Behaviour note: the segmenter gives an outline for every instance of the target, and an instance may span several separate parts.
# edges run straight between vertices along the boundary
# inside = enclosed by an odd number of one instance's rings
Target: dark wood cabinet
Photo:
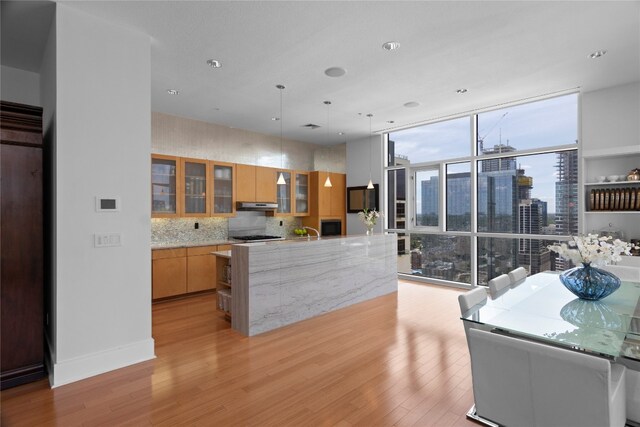
[[[42,108],[2,101],[0,105],[0,129],[1,133],[0,156],[0,247],[1,260],[0,273],[1,334],[0,387],[3,389],[42,378],[45,374],[43,359],[44,336],[43,331],[43,274],[44,259],[43,236],[43,163]]]

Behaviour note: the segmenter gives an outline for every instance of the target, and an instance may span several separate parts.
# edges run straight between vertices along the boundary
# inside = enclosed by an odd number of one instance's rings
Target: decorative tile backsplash
[[[151,218],[151,244],[172,243],[191,243],[204,242],[216,240],[226,240],[228,231],[227,218],[209,217],[205,218]],[[195,229],[195,223],[198,223],[199,228]]]
[[[207,242],[228,239],[228,218],[210,217],[205,218],[151,218],[151,241],[152,245],[175,243],[190,243]],[[282,236],[286,238],[295,237],[294,229],[301,226],[301,219],[294,217],[266,217],[266,234]],[[198,229],[195,229],[195,223],[198,223]],[[280,225],[281,220],[283,225]]]

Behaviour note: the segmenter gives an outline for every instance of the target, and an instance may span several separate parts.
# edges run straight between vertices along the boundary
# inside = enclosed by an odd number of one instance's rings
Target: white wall
[[[636,147],[640,152],[640,82],[622,85],[582,94],[582,110],[581,114],[582,128],[582,150],[599,150],[614,147]]]
[[[347,142],[347,151],[346,155],[347,163],[346,169],[347,177],[347,187],[358,186],[366,186],[368,183],[371,170],[371,178],[374,184],[379,184],[379,199],[378,204],[381,211],[385,211],[382,204],[383,186],[382,178],[383,140],[382,135],[375,135],[372,137]],[[366,230],[362,222],[358,219],[357,214],[347,214],[347,234],[363,234]],[[384,217],[375,225],[374,232],[381,232],[383,229]]]
[[[325,146],[284,139],[281,157],[280,136],[271,136],[176,116],[153,112],[152,117],[152,153],[197,158],[274,167],[283,167],[287,169],[310,170],[318,170],[345,173],[345,144]]]
[[[0,92],[2,100],[37,106],[41,106],[40,95],[40,78],[39,74],[6,66],[2,65],[0,71]]]
[[[43,109],[44,165],[45,177],[44,181],[45,233],[45,276],[44,280],[45,292],[45,335],[47,346],[45,353],[45,363],[50,376],[50,383],[53,384],[53,368],[56,358],[55,344],[56,340],[56,285],[55,280],[56,272],[56,251],[55,244],[56,222],[55,201],[56,191],[55,158],[56,136],[55,118],[56,104],[56,24],[54,18],[50,26],[41,64],[40,97]]]
[[[154,357],[151,330],[150,224],[150,190],[148,185],[150,173],[150,41],[148,36],[111,24],[58,3],[56,14],[56,70],[57,76],[56,129],[56,319],[56,356],[53,379],[56,386]],[[122,211],[114,213],[96,213],[95,196],[120,196]],[[122,234],[122,247],[93,248],[94,233],[115,232]]]

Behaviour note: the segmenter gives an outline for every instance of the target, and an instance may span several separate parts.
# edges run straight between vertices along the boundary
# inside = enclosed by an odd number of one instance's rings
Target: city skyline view
[[[482,155],[480,144],[485,151],[497,146],[508,146],[515,150],[515,158],[518,168],[525,170],[525,174],[533,178],[535,197],[548,203],[549,214],[556,214],[555,184],[557,180],[556,153],[517,156],[518,151],[533,149],[548,146],[577,144],[577,110],[578,94],[572,94],[538,102],[534,102],[478,114],[478,156]],[[460,118],[390,133],[388,138],[394,142],[395,154],[406,155],[411,164],[431,162],[469,157],[471,153],[471,122],[469,117]],[[416,204],[421,204],[421,193],[416,191]],[[572,115],[576,120],[571,120]]]

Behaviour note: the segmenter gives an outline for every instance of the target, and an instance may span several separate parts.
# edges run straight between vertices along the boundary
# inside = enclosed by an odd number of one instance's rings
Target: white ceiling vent
[[[307,123],[309,124],[302,125],[302,127],[307,128],[313,130],[314,130],[321,127],[322,126],[311,123]]]

